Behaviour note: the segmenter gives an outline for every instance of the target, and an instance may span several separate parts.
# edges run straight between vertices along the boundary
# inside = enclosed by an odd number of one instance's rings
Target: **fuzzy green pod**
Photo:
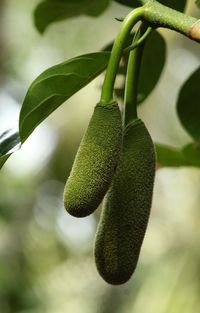
[[[69,177],[66,183],[64,191],[64,204],[67,211],[72,215],[76,217],[84,217],[92,213],[98,206],[101,202],[112,180],[117,163],[119,159],[122,143],[122,122],[120,110],[116,102],[110,104],[98,103],[95,108],[86,132],[83,138],[78,151]]]
[[[123,147],[121,156],[113,181],[106,197],[95,240],[95,258],[97,269],[106,282],[116,285],[125,283],[132,275],[136,267],[141,247],[145,233],[149,217],[151,205],[155,172],[155,152],[152,140],[144,124],[141,120],[137,119],[129,124],[126,128],[124,134]]]

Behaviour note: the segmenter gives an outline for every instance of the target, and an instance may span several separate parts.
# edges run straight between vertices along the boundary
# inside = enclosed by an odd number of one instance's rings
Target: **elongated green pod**
[[[113,284],[121,284],[126,282],[132,275],[136,267],[141,247],[145,233],[149,217],[151,205],[155,171],[155,155],[154,146],[150,136],[144,124],[141,120],[137,119],[126,127],[124,134],[123,147],[121,157],[112,183],[105,200],[95,240],[95,258],[97,269],[106,282]]]
[[[110,104],[98,103],[95,108],[86,132],[83,138],[78,151],[69,177],[66,183],[64,191],[64,204],[67,211],[72,215],[76,217],[84,217],[92,213],[98,206],[101,202],[112,180],[117,163],[118,162],[122,144],[122,123],[120,110],[116,102]]]

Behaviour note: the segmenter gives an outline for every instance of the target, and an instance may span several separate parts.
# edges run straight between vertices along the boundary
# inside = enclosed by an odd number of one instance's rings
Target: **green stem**
[[[177,11],[165,6],[154,0],[141,0],[144,6],[136,9],[129,13],[125,19],[122,24],[119,32],[114,43],[105,78],[102,89],[101,102],[108,103],[113,103],[113,92],[114,84],[119,64],[123,51],[124,44],[127,37],[134,25],[140,20],[147,22],[154,28],[159,27],[163,27],[171,29],[183,34],[188,37],[195,41],[200,42],[200,20]]]
[[[152,31],[152,28],[150,27],[148,27],[146,31],[136,42],[134,40],[133,44],[132,44],[124,49],[123,52],[123,54],[125,54],[133,50],[143,43]]]
[[[197,19],[193,17],[187,15],[165,6],[158,2],[154,0],[148,0],[144,6],[144,20],[148,22],[154,27],[162,27],[171,29],[183,34],[184,35],[195,41],[200,42],[200,20]]]
[[[108,103],[112,103],[113,101],[113,94],[114,84],[119,64],[123,51],[124,44],[127,37],[134,25],[142,18],[144,10],[143,7],[136,9],[129,13],[125,19],[122,24],[119,32],[115,40],[112,50],[106,73],[105,78],[102,89],[101,100],[101,102]]]
[[[141,65],[142,57],[144,46],[144,41],[138,48],[133,51],[130,52],[128,62],[125,87],[124,108],[124,116],[123,114],[124,121],[124,125],[126,125],[131,121],[137,118],[137,105],[138,91],[139,77]],[[142,34],[140,33],[145,31],[147,27],[146,25],[142,24],[140,28],[133,41],[133,42]]]

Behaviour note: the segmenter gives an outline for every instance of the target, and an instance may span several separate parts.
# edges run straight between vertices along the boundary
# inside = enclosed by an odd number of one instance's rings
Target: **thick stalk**
[[[127,37],[134,25],[142,18],[144,9],[142,7],[136,9],[129,13],[127,17],[125,19],[122,24],[119,32],[115,40],[112,50],[111,55],[106,73],[105,79],[103,84],[101,98],[101,102],[108,103],[112,103],[113,101],[113,94],[114,84],[118,69],[120,60],[123,52],[123,48]]]
[[[200,20],[165,6],[158,2],[154,0],[148,0],[144,6],[144,20],[148,22],[154,27],[162,27],[174,30],[198,42],[200,42]]]
[[[143,51],[144,47],[144,43],[142,43],[138,48],[133,51],[130,52],[128,62],[125,87],[124,108],[124,125],[126,125],[131,121],[135,119],[137,119],[137,104],[138,92],[139,76],[141,65]],[[135,39],[134,37],[133,43],[139,38],[142,32],[143,34],[147,27],[146,25],[142,25],[140,29],[136,34]]]
[[[122,54],[125,41],[128,35],[135,24],[140,20],[147,22],[154,28],[161,27],[168,28],[176,31],[186,36],[195,41],[200,42],[200,20],[177,11],[165,6],[154,0],[141,0],[143,7],[138,8],[129,13],[123,22],[112,49],[111,55],[106,74],[102,89],[101,101],[107,103],[113,103],[113,92],[114,84],[120,60]]]

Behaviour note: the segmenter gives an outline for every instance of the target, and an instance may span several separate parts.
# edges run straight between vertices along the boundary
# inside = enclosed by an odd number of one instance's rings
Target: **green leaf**
[[[163,4],[176,10],[181,11],[183,12],[185,9],[187,0],[159,0],[159,2]]]
[[[9,157],[11,155],[5,155],[7,156],[0,157],[0,169],[1,169]]]
[[[19,132],[15,128],[7,130],[0,135],[0,169],[11,154],[19,149],[21,145],[28,137],[36,127],[38,125],[50,114],[71,96],[89,83],[105,69],[109,60],[110,52],[97,52],[76,57],[65,62],[52,67],[45,71],[35,79],[29,88],[24,100],[20,113]]]
[[[187,0],[160,0],[159,2],[167,6],[179,11],[184,11],[186,4]],[[138,0],[113,0],[116,2],[132,7],[137,7],[142,5],[142,2]],[[198,1],[200,0],[196,0]]]
[[[200,0],[196,0],[195,2],[198,7],[200,8]]]
[[[179,118],[183,126],[186,130],[195,140],[195,141],[200,142],[200,87],[200,66],[189,78],[184,84],[181,89],[179,95],[177,105],[177,110]]]
[[[200,167],[200,145],[196,143],[190,143],[185,146],[181,149],[179,149],[172,147],[160,144],[156,144],[157,160],[159,166],[166,167],[174,167],[187,166]]]
[[[91,0],[88,3],[88,7],[85,13],[86,15],[96,17],[103,13],[108,7],[110,3],[110,0],[104,0],[98,1],[100,0],[95,0],[91,1]]]
[[[0,135],[0,157],[10,154],[17,150],[20,146],[20,140],[18,131],[14,128],[15,129],[10,129],[4,132]]]
[[[166,44],[164,39],[157,31],[153,31],[148,38],[146,43],[142,60],[140,78],[139,77],[138,98],[138,104],[142,103],[149,95],[153,90],[157,84],[162,73],[165,64],[166,58]],[[125,80],[128,58],[128,54],[124,58],[123,57],[124,61],[119,69],[119,74],[123,75]],[[124,91],[124,81],[122,86],[115,90],[117,96],[123,99]],[[126,43],[127,47],[132,42],[132,38]],[[112,45],[108,45],[107,48],[109,51],[112,47]]]
[[[196,167],[200,167],[200,147],[197,143],[193,143],[185,146],[182,151],[185,159],[188,161],[189,165],[195,166]]]
[[[141,6],[141,2],[138,0],[114,0],[114,1],[124,5],[132,7],[136,7]]]
[[[20,140],[18,130],[17,132],[15,128],[14,129],[10,129],[4,132],[0,135],[0,170],[4,164],[11,154],[16,151],[20,148]]]
[[[156,86],[160,77],[165,64],[166,58],[166,44],[164,39],[157,31],[153,31],[150,36],[149,36],[145,45],[144,53],[142,61],[140,76],[139,83],[138,95],[138,99],[139,103],[143,102]]]
[[[111,0],[92,0],[94,1],[88,0],[45,0],[38,4],[34,12],[34,19],[35,25],[39,32],[42,34],[51,23],[60,21],[65,19],[70,18],[84,14],[91,16],[97,16],[101,14],[108,6]]]
[[[184,166],[188,165],[180,149],[175,148],[165,145],[160,144],[156,144],[157,161],[159,166],[171,167],[175,167]]]
[[[109,60],[110,54],[109,52],[98,52],[96,53],[88,54],[76,57],[65,62],[52,67],[41,74],[31,85],[26,95],[21,109],[19,129],[21,141],[24,142],[26,139],[41,122],[64,102],[99,75],[106,67]]]

